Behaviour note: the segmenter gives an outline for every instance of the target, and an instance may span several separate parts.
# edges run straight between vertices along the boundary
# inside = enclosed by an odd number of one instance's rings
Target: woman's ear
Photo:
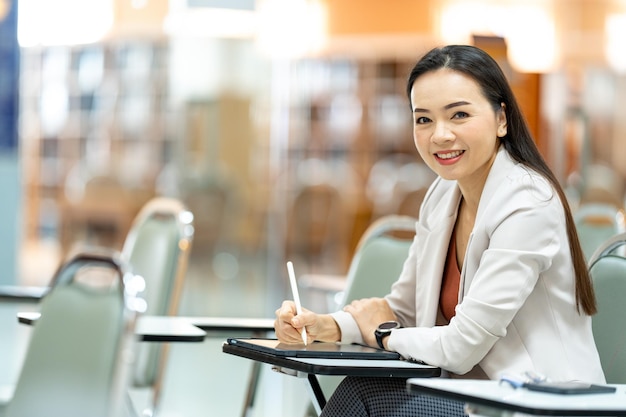
[[[500,138],[506,136],[507,132],[506,104],[502,103],[500,108],[497,112],[497,121],[498,125],[497,132],[497,136]]]

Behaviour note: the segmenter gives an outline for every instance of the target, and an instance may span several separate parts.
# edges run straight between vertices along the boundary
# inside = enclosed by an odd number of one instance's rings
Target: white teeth
[[[443,153],[445,154],[439,153],[437,153],[437,156],[442,159],[450,159],[458,156],[464,152],[462,151],[452,151],[454,152]]]

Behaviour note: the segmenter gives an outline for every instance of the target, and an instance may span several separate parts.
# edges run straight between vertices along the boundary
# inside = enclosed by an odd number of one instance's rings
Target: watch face
[[[389,321],[391,322],[385,322],[380,324],[378,328],[381,330],[394,329],[399,327],[399,323],[394,321]]]

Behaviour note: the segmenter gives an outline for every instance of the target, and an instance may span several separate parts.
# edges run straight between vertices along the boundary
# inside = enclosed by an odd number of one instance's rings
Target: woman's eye
[[[424,124],[429,122],[431,120],[426,117],[425,117],[421,116],[423,117],[418,117],[415,119],[415,123],[418,124]]]
[[[453,116],[454,119],[460,119],[465,118],[469,116],[468,113],[460,111],[458,112],[456,112]]]

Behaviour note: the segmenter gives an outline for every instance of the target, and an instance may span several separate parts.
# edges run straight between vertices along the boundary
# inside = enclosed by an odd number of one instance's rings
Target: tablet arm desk
[[[223,352],[272,365],[274,370],[290,375],[306,378],[308,382],[307,387],[310,392],[314,407],[319,415],[326,404],[326,400],[317,379],[316,375],[329,375],[375,377],[404,377],[408,378],[415,377],[425,378],[439,376],[441,372],[440,368],[402,360],[339,359],[305,358],[286,357],[258,351],[244,347],[225,343],[222,348]]]

